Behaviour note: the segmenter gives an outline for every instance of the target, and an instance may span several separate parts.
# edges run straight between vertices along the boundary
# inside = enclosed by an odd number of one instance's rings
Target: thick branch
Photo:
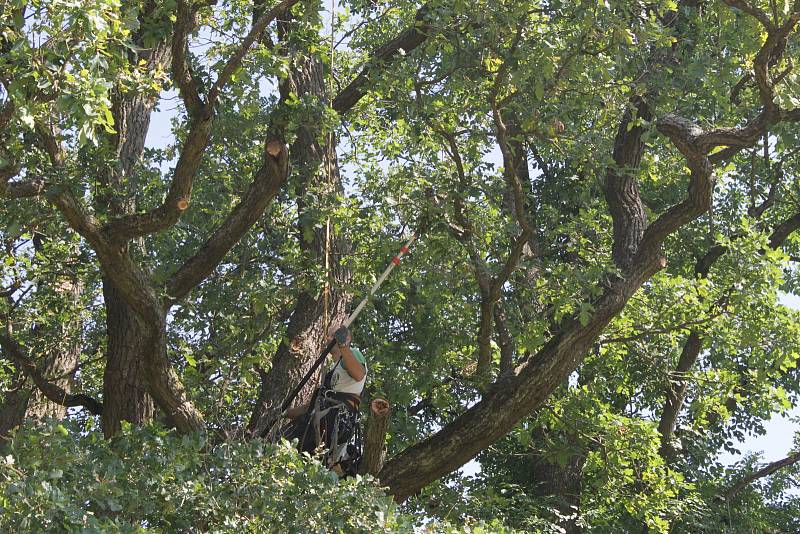
[[[178,4],[177,18],[172,43],[172,65],[173,77],[183,99],[190,117],[188,134],[181,151],[167,195],[162,205],[148,212],[128,215],[114,219],[106,224],[103,231],[108,241],[122,245],[130,239],[160,231],[174,225],[188,206],[190,199],[194,180],[200,165],[204,151],[207,145],[213,118],[213,106],[203,102],[198,90],[198,83],[194,78],[189,67],[187,58],[188,48],[188,36],[194,25],[195,12],[185,1],[181,0]]]
[[[690,171],[690,178],[687,197],[681,202],[669,208],[647,227],[643,236],[640,251],[644,248],[655,250],[659,249],[668,235],[707,211],[711,205],[714,182],[713,175],[713,167],[708,158],[699,151],[691,141],[691,135],[700,128],[684,118],[673,115],[668,115],[658,120],[658,129],[670,138],[673,143],[684,155]]]
[[[82,205],[71,193],[63,191],[47,195],[49,200],[64,216],[71,227],[87,240],[94,250],[103,269],[104,274],[110,278],[128,303],[141,317],[158,317],[161,312],[161,307],[147,275],[132,260],[123,247],[116,246],[109,243],[99,230],[97,221],[85,211]]]
[[[744,148],[752,147],[768,130],[769,126],[778,122],[800,122],[800,108],[791,110],[779,110],[772,118],[768,118],[768,114],[763,112],[745,126],[740,129],[740,133],[736,133],[736,129],[726,128],[713,130],[700,137],[700,142],[706,150],[710,150],[716,146],[725,146],[727,147],[708,156],[709,161],[714,165],[728,161],[736,155]]]
[[[800,228],[800,213],[796,213],[791,217],[780,223],[774,228],[769,240],[769,245],[771,248],[775,249],[782,245],[785,241],[792,233]]]
[[[674,432],[678,416],[682,408],[688,385],[687,375],[695,365],[703,346],[703,338],[697,330],[693,330],[689,335],[681,353],[677,366],[670,379],[666,394],[666,400],[661,413],[658,429],[661,439],[660,456],[667,458],[669,451],[669,443]]]
[[[37,387],[48,400],[57,404],[67,407],[81,407],[86,409],[94,415],[101,415],[103,407],[101,403],[95,399],[85,394],[70,394],[60,386],[46,379],[18,343],[7,334],[0,334],[0,344],[8,356],[25,374],[31,378]]]
[[[560,333],[547,342],[537,354],[518,367],[515,374],[507,380],[502,388],[494,388],[478,402],[434,435],[396,455],[384,467],[379,476],[381,483],[389,486],[391,492],[399,501],[413,494],[428,483],[458,468],[512,429],[519,420],[541,406],[555,389],[576,369],[609,321],[620,312],[631,295],[656,272],[666,265],[661,255],[641,259],[624,279],[617,279],[595,304],[595,312],[585,326],[576,318],[565,319],[560,325]]]
[[[499,376],[501,379],[509,376],[513,376],[513,367],[514,357],[516,350],[514,338],[510,333],[507,324],[507,316],[504,305],[499,301],[495,304],[494,313],[495,329],[498,335],[498,344],[500,348],[500,372]]]
[[[161,206],[146,213],[140,213],[118,218],[108,223],[103,230],[110,241],[120,243],[132,238],[157,232],[168,228],[177,222],[190,201],[194,179],[198,171],[208,141],[213,119],[213,104],[242,61],[247,52],[270,22],[299,0],[283,0],[258,19],[233,56],[229,59],[209,93],[208,102],[203,103],[197,89],[197,84],[191,75],[186,58],[188,34],[193,24],[194,13],[185,2],[179,2],[178,15],[173,43],[173,74],[191,117],[188,136],[182,148],[167,195]]]
[[[384,69],[393,61],[420,46],[430,35],[433,27],[427,19],[430,10],[429,5],[425,3],[417,12],[413,25],[391,40],[374,50],[359,74],[333,99],[332,108],[340,114],[346,113],[367,93],[374,83],[372,79],[379,72]]]
[[[631,127],[629,123],[639,120],[652,120],[650,108],[643,98],[635,97],[621,119],[615,138],[613,154],[614,166],[607,170],[604,186],[604,194],[613,223],[613,239],[612,256],[617,267],[623,270],[629,268],[643,236],[646,222],[646,215],[639,191],[636,175],[644,149],[642,138],[644,127],[638,123]]]
[[[391,410],[389,403],[385,399],[377,398],[370,403],[370,414],[366,426],[364,441],[364,450],[361,464],[359,470],[359,474],[369,474],[376,476],[382,468],[385,460],[386,452],[386,446],[385,442]]]
[[[768,74],[769,64],[776,64],[780,56],[785,52],[787,35],[792,32],[800,19],[800,1],[796,1],[792,8],[793,12],[789,15],[783,25],[768,31],[768,36],[755,58],[753,64],[753,73],[758,89],[761,102],[771,117],[778,114],[779,110],[774,100],[774,85]]]
[[[255,174],[253,181],[242,199],[199,250],[180,267],[167,284],[168,305],[182,298],[209,275],[227,253],[232,248],[260,217],[287,178],[288,170],[288,152],[283,144],[277,158],[265,152],[263,165]]]
[[[632,294],[656,272],[667,265],[660,248],[668,236],[706,211],[710,207],[713,188],[712,166],[707,156],[686,136],[681,124],[676,124],[676,129],[667,135],[685,156],[691,173],[687,197],[669,209],[645,229],[639,247],[622,277],[611,277],[601,298],[593,302],[594,312],[584,325],[575,316],[562,321],[555,336],[534,356],[517,368],[515,376],[508,381],[507,387],[496,388],[434,435],[402,452],[390,460],[380,473],[380,482],[389,486],[391,493],[401,500],[413,494],[430,482],[456,469],[510,430],[524,416],[539,408],[548,397],[579,365],[588,350],[611,320],[621,311]]]
[[[24,182],[13,182],[9,183],[5,182],[5,177],[3,171],[0,171],[0,188],[4,197],[9,198],[17,198],[36,197],[41,195],[44,191],[46,187],[46,183],[42,180],[38,179]],[[17,173],[15,171],[12,176]]]
[[[738,9],[756,18],[764,27],[768,31],[775,31],[775,25],[770,19],[766,12],[744,0],[724,0],[727,5]]]
[[[189,115],[193,117],[199,117],[206,114],[206,105],[199,94],[198,85],[191,72],[188,61],[188,39],[195,23],[195,12],[190,4],[185,0],[178,0],[176,18],[172,40],[172,66],[173,80],[178,87],[179,93],[185,104]]]
[[[103,232],[110,242],[123,243],[131,238],[151,234],[168,228],[176,223],[187,206],[190,199],[194,180],[207,144],[212,121],[210,116],[197,119],[193,119],[190,123],[190,130],[181,152],[168,193],[162,205],[148,212],[134,214],[112,220],[103,228]]]

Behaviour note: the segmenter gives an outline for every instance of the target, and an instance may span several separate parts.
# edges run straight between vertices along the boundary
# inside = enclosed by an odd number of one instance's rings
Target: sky
[[[738,448],[743,455],[733,455],[724,451],[720,457],[720,461],[727,466],[739,460],[748,453],[763,453],[763,462],[767,463],[781,459],[787,456],[792,448],[795,433],[800,430],[800,421],[796,422],[791,421],[791,418],[800,418],[800,406],[795,406],[789,413],[783,416],[774,416],[764,425],[766,432],[763,436],[749,436],[744,440],[740,442]],[[783,304],[794,309],[800,309],[800,297],[792,294],[784,294],[780,299]]]

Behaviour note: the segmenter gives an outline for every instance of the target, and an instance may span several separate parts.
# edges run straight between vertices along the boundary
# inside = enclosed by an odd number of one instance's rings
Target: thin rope
[[[329,214],[326,219],[324,271],[325,282],[323,294],[323,336],[327,343],[327,333],[331,323],[330,310],[330,286],[331,232],[331,222]],[[335,34],[335,22],[336,0],[331,0],[330,11],[330,61],[328,85],[329,99],[332,105],[334,86]],[[328,134],[327,147],[327,162],[326,160],[327,173],[328,191],[332,190],[334,181],[333,172],[334,142],[333,130]],[[322,381],[322,373],[320,379]]]

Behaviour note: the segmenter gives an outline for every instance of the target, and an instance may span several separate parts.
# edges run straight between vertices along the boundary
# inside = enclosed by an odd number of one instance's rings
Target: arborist
[[[292,421],[281,430],[281,435],[288,440],[298,439],[298,447],[301,452],[313,453],[322,445],[326,451],[326,463],[340,474],[349,474],[357,468],[357,463],[360,458],[360,439],[355,440],[351,447],[346,447],[359,429],[359,410],[367,374],[367,367],[364,355],[355,347],[351,346],[352,337],[348,327],[343,325],[334,331],[332,326],[328,333],[328,343],[335,342],[329,353],[333,356],[333,365],[325,374],[321,387],[315,391],[309,403],[290,408],[285,413]]]
[[[366,361],[359,350],[350,346],[351,335],[348,329],[401,259],[407,252],[419,233],[419,228],[403,246],[355,309],[341,326],[334,332],[328,331],[328,344],[306,374],[281,403],[281,417],[266,426],[260,435],[272,440],[280,436],[288,440],[298,439],[298,449],[302,452],[315,453],[321,448],[326,451],[323,455],[325,464],[342,476],[355,475],[358,471],[362,450],[359,410],[367,374]],[[308,404],[295,407],[290,407],[298,395],[325,360],[328,354],[333,354],[335,360],[333,366],[324,376],[321,387],[317,388]],[[373,409],[374,415],[386,415],[390,409],[388,403],[382,400]],[[291,422],[276,432],[271,431],[283,415],[290,418]]]

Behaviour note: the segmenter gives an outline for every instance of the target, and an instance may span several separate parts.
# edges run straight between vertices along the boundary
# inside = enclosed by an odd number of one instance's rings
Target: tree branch
[[[188,35],[194,23],[194,11],[185,1],[181,0],[178,4],[178,14],[173,41],[172,60],[173,75],[191,118],[188,135],[175,168],[170,188],[162,205],[148,212],[129,215],[112,220],[102,230],[109,241],[120,243],[139,236],[151,234],[168,228],[175,224],[189,204],[193,186],[209,137],[213,120],[213,105],[252,45],[263,32],[267,25],[281,13],[295,4],[299,0],[283,0],[259,18],[234,54],[227,62],[208,95],[207,102],[203,102],[187,63]]]
[[[769,246],[774,249],[776,249],[783,244],[786,239],[795,231],[800,228],[800,213],[796,213],[791,217],[778,224],[774,229],[769,239]]]
[[[516,216],[523,228],[522,232],[512,240],[511,249],[500,271],[492,277],[487,266],[471,243],[472,225],[465,215],[461,191],[457,191],[453,200],[456,220],[463,227],[461,231],[451,227],[451,231],[459,242],[467,248],[481,296],[479,325],[477,338],[478,352],[477,368],[479,373],[488,368],[492,361],[491,342],[494,312],[494,308],[500,297],[501,290],[519,263],[531,236],[532,230],[523,209],[524,203],[523,193],[515,172],[514,164],[504,173],[511,176],[506,178],[507,187],[513,196],[516,209],[512,216]],[[461,189],[467,188],[468,182],[455,135],[450,132],[434,127],[435,131],[447,141],[448,145],[446,152],[454,162]]]
[[[360,73],[333,99],[332,107],[338,114],[343,114],[350,110],[368,91],[374,83],[371,79],[376,73],[385,68],[399,56],[405,55],[424,43],[433,31],[432,25],[428,20],[430,9],[430,4],[424,4],[417,12],[412,26],[393,39],[375,49],[367,60]]]
[[[246,194],[198,251],[181,266],[172,276],[167,284],[166,306],[169,306],[186,295],[209,275],[227,253],[256,222],[287,179],[288,171],[288,154],[285,146],[281,145],[280,151],[275,157],[265,151],[262,166],[255,174],[252,182]]]
[[[613,234],[612,257],[617,267],[624,271],[629,268],[643,236],[646,222],[646,215],[639,191],[636,175],[645,146],[642,140],[644,127],[637,123],[630,127],[631,122],[641,120],[648,121],[652,119],[650,108],[643,98],[638,96],[631,99],[630,105],[624,112],[616,133],[613,152],[614,166],[607,169],[603,190],[613,223]]]
[[[723,0],[727,5],[738,9],[750,15],[758,20],[768,32],[775,30],[775,24],[770,19],[766,12],[744,0]]]
[[[671,374],[670,381],[666,391],[666,400],[661,413],[658,427],[658,431],[661,437],[660,454],[663,458],[667,458],[670,450],[669,444],[675,429],[678,417],[683,406],[688,384],[687,375],[695,365],[703,346],[704,339],[698,330],[692,330],[687,338],[678,361],[677,367]]]
[[[359,470],[359,474],[369,474],[376,476],[382,468],[386,457],[386,443],[385,443],[391,409],[390,404],[386,400],[379,398],[371,400],[370,407],[370,412],[366,427],[364,439],[364,450],[361,464]]]
[[[103,408],[102,403],[85,394],[70,394],[60,386],[47,380],[28,356],[20,345],[8,334],[0,334],[0,344],[11,361],[18,365],[21,371],[31,378],[36,386],[49,401],[67,407],[81,407],[86,409],[94,415],[101,415]]]
[[[636,262],[625,278],[616,279],[594,304],[594,312],[585,326],[575,317],[566,318],[559,326],[559,332],[553,337],[531,358],[517,367],[514,375],[504,382],[503,387],[493,388],[480,400],[432,436],[406,449],[389,460],[379,474],[380,480],[398,500],[403,500],[430,482],[456,469],[512,429],[519,419],[541,406],[551,394],[577,367],[599,334],[622,309],[636,290],[656,272],[666,265],[660,254]]]
[[[198,88],[199,84],[191,72],[188,61],[188,39],[195,23],[195,12],[192,6],[185,0],[178,0],[176,18],[172,40],[172,65],[173,79],[179,90],[179,93],[185,104],[190,117],[197,118],[208,114],[207,107],[200,96]]]
[[[0,194],[5,197],[13,199],[17,198],[36,197],[41,195],[45,190],[47,185],[43,180],[39,179],[23,182],[14,182],[8,183],[6,176],[2,170],[0,170]],[[16,175],[18,171],[14,171],[10,176]]]
[[[498,301],[495,305],[494,312],[495,330],[498,335],[498,344],[500,348],[500,368],[499,379],[513,376],[513,370],[514,358],[516,351],[515,341],[508,328],[507,323],[507,315],[502,302]]]
[[[771,475],[783,468],[791,466],[800,461],[800,450],[780,460],[771,463],[744,477],[732,486],[725,492],[724,496],[726,500],[731,500],[734,496],[751,483],[757,480]]]
[[[181,152],[168,193],[162,205],[146,213],[139,213],[121,217],[111,221],[104,226],[103,233],[109,242],[123,243],[132,238],[154,233],[170,227],[178,221],[184,210],[188,207],[194,180],[207,144],[212,121],[210,116],[199,119],[193,119],[190,123],[190,130]]]
[[[208,102],[210,106],[216,101],[220,92],[225,86],[231,78],[235,71],[240,67],[243,60],[250,48],[260,37],[268,25],[278,16],[296,4],[300,0],[283,0],[259,17],[253,24],[250,31],[244,38],[237,49],[227,61],[217,79],[214,83],[208,94]]]
[[[676,369],[672,374],[676,378],[674,382],[671,381],[666,391],[666,400],[662,410],[658,430],[661,435],[660,455],[666,459],[670,452],[669,443],[674,433],[677,420],[684,403],[688,384],[686,376],[696,363],[703,346],[703,335],[696,327],[689,334],[682,350]],[[800,227],[800,212],[777,226],[770,237],[769,243],[771,248],[778,248],[793,231]],[[700,278],[706,278],[712,265],[729,250],[726,246],[715,245],[701,258],[696,262],[695,273]]]
[[[599,343],[603,345],[614,343],[627,343],[650,337],[669,333],[684,330],[690,327],[702,325],[707,323],[719,317],[723,312],[721,311],[702,319],[687,321],[679,324],[667,327],[641,331],[635,334],[629,336],[625,336],[603,339]]]

